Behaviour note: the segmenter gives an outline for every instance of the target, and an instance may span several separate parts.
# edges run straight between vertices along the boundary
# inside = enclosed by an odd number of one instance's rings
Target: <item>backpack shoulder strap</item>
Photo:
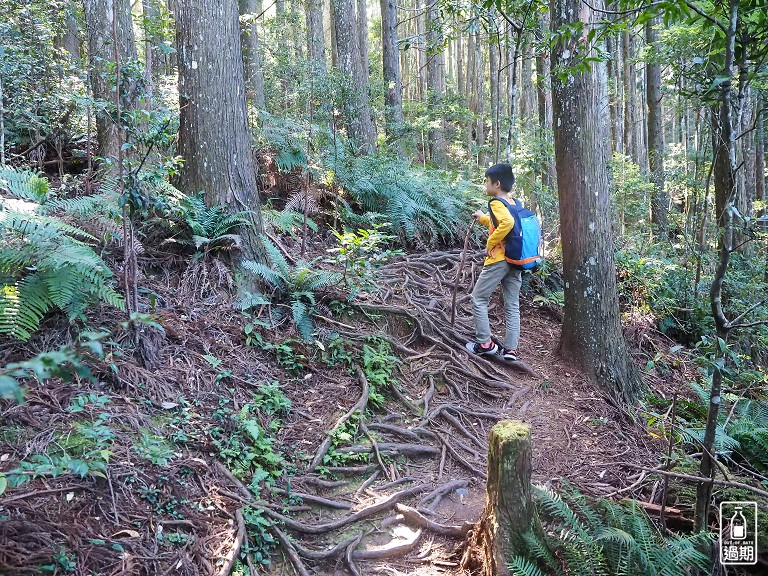
[[[488,211],[494,227],[498,227],[498,222],[497,222],[491,207],[491,202],[496,201],[500,201],[506,206],[510,213],[514,218],[518,209],[519,209],[521,205],[519,200],[515,199],[514,200],[516,204],[515,206],[511,205],[506,199],[500,198],[491,198],[488,203]]]

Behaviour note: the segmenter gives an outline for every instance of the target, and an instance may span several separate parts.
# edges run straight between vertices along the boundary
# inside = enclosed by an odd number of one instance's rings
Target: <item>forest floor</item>
[[[29,386],[25,403],[4,408],[0,454],[0,469],[7,471],[36,454],[68,454],[85,458],[96,437],[107,435],[109,461],[105,477],[49,474],[38,461],[37,478],[0,496],[0,573],[7,576],[42,573],[103,574],[227,575],[238,551],[246,551],[251,574],[262,573],[260,554],[272,553],[271,574],[462,574],[457,553],[466,530],[479,519],[484,505],[487,437],[494,422],[517,418],[531,424],[534,482],[555,487],[564,480],[595,496],[656,498],[660,492],[654,478],[645,478],[638,466],[656,467],[665,446],[648,432],[642,417],[619,411],[573,367],[563,363],[556,354],[561,325],[558,310],[533,302],[532,292],[523,293],[520,353],[529,371],[467,355],[462,342],[473,333],[467,293],[481,267],[479,254],[471,254],[460,278],[455,326],[451,326],[451,294],[460,259],[459,250],[405,255],[379,270],[376,291],[363,292],[335,315],[320,305],[317,326],[323,346],[300,343],[287,325],[262,337],[273,346],[246,345],[245,320],[223,291],[208,289],[228,279],[215,263],[203,262],[173,274],[149,272],[168,266],[147,265],[140,283],[152,297],[163,333],[155,332],[149,349],[105,359],[98,379]],[[390,368],[397,382],[369,382],[358,358],[364,346],[377,347],[367,336],[381,336],[400,360]],[[7,362],[57,347],[70,337],[65,320],[53,318],[29,344],[4,344],[0,350]],[[628,328],[629,339],[652,353],[671,345],[638,321]],[[667,378],[646,378],[656,394],[668,396],[690,368],[679,364]],[[127,333],[119,331],[120,312],[104,308],[93,323],[113,330],[113,337],[131,350]],[[237,467],[260,462],[268,474],[246,486]],[[338,422],[353,406],[366,409],[363,425],[354,416],[323,443]],[[266,385],[276,381],[293,408],[282,414],[278,395]],[[339,362],[329,361],[329,341],[337,333],[346,344],[333,348]],[[454,528],[443,530],[420,526],[425,518]],[[248,422],[255,419],[260,427],[248,438]],[[491,312],[498,327],[500,304],[495,302]],[[146,369],[146,355],[155,356],[154,369]],[[635,347],[639,367],[648,357]],[[249,566],[238,566],[234,574],[248,574]],[[399,505],[420,509],[418,518]]]

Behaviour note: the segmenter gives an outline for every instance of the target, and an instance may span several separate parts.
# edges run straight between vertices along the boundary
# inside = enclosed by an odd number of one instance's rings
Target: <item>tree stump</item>
[[[523,536],[529,530],[541,531],[541,526],[537,516],[531,492],[531,449],[530,426],[519,421],[504,420],[497,423],[491,430],[489,441],[486,502],[483,516],[469,536],[469,541],[462,560],[462,566],[473,573],[485,576],[509,576],[511,573],[507,566],[515,556],[524,554],[527,548]]]

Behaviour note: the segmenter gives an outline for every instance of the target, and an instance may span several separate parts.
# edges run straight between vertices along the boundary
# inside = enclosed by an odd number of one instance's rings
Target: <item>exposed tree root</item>
[[[235,540],[230,551],[225,558],[225,562],[218,574],[218,576],[228,576],[234,567],[239,555],[241,548],[247,537],[247,534],[241,508],[235,512],[235,516],[237,529]]]
[[[368,402],[369,396],[369,386],[366,378],[363,372],[358,367],[358,377],[362,386],[362,392],[359,399],[344,415],[339,418],[330,432],[328,433],[318,449],[306,472],[311,473],[317,466],[321,464],[323,459],[332,445],[334,432],[357,412],[364,412]]]
[[[395,509],[408,521],[421,528],[429,530],[437,534],[454,538],[465,538],[468,533],[476,524],[466,522],[461,525],[444,525],[430,520],[417,510],[402,504],[396,504]]]

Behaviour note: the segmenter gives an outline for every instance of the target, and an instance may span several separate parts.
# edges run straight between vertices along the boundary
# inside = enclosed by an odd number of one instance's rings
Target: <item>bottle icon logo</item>
[[[746,520],[742,512],[742,507],[736,507],[733,515],[730,521],[731,531],[731,538],[735,540],[744,540],[747,536],[747,529]]]
[[[757,561],[758,544],[757,539],[757,503],[753,501],[726,501],[720,503],[720,526],[719,549],[720,563],[724,566],[755,565]]]

